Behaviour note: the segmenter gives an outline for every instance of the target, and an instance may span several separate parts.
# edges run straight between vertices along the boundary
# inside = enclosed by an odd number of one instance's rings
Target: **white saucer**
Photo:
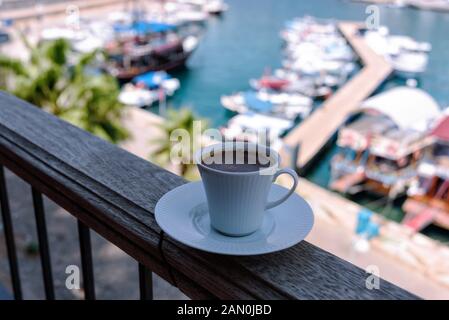
[[[202,181],[182,185],[165,194],[158,202],[155,209],[156,220],[163,231],[176,240],[190,247],[209,252],[228,255],[253,255],[264,254],[279,251],[295,245],[304,239],[312,229],[314,218],[311,208],[303,198],[294,193],[284,203],[267,211],[261,228],[251,235],[240,237],[225,236],[214,229],[210,227],[208,210]],[[277,199],[289,190],[274,184],[270,191],[269,200]]]

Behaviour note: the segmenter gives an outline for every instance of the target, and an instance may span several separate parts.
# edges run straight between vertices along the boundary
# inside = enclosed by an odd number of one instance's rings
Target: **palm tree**
[[[22,35],[24,42],[29,51],[29,58],[25,61],[0,55],[0,88],[5,90],[47,111],[111,142],[116,143],[126,138],[129,134],[120,124],[123,107],[118,101],[119,87],[116,79],[109,75],[91,72],[88,67],[102,52],[95,51],[75,57],[70,49],[70,45],[66,40],[60,39],[48,42],[44,42],[32,47]]]
[[[207,122],[203,119],[197,119],[190,108],[182,108],[179,110],[169,109],[167,112],[166,119],[159,125],[163,135],[163,137],[150,141],[156,145],[157,145],[157,149],[150,156],[150,160],[158,164],[163,167],[169,166],[172,162],[170,156],[176,144],[178,149],[189,150],[189,152],[184,153],[180,156],[184,159],[178,166],[177,170],[180,175],[189,180],[194,180],[198,179],[196,167],[192,160],[192,156],[195,152],[196,146],[200,146],[201,140],[201,136],[195,136],[195,134],[201,134],[207,127]],[[188,134],[189,139],[181,139],[177,141],[173,141],[173,133],[180,129]],[[195,121],[199,121],[200,127],[199,125],[200,131],[195,133],[194,126]]]

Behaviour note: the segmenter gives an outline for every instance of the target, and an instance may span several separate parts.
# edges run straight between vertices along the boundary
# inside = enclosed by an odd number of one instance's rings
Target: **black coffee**
[[[212,155],[206,159],[203,159],[202,164],[207,167],[218,170],[222,171],[231,172],[251,172],[258,171],[261,169],[270,167],[269,158],[261,155],[254,152],[242,151],[226,151],[224,152],[220,152]]]

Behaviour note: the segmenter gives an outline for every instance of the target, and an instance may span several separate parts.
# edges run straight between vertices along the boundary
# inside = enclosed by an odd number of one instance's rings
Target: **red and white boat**
[[[284,89],[288,86],[289,86],[290,82],[289,80],[272,75],[268,71],[259,79],[252,79],[250,80],[250,84],[255,90],[268,89],[273,90],[280,91]]]
[[[432,144],[426,148],[424,157],[418,167],[416,179],[413,182],[407,192],[408,197],[403,206],[403,210],[407,213],[402,223],[409,227],[414,231],[419,231],[432,223],[447,229],[449,229],[449,116],[445,116],[438,124],[429,135],[432,140]]]

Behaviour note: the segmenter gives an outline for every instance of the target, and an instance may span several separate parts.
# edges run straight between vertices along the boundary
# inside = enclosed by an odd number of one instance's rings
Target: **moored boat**
[[[406,214],[402,223],[409,227],[414,231],[419,231],[432,223],[447,229],[449,229],[449,116],[445,116],[432,131],[429,136],[433,141],[426,149],[423,158],[418,166],[417,175],[407,192],[408,199],[403,203],[403,209]]]
[[[366,30],[362,33],[367,44],[378,54],[384,56],[386,60],[390,62],[395,72],[395,74],[401,77],[410,78],[416,77],[425,72],[428,62],[428,54],[432,48],[431,44],[427,42],[420,42],[413,39],[411,37],[399,35],[390,35],[388,28],[382,26],[375,30]]]
[[[299,76],[298,73],[283,69],[276,69],[273,74],[266,72],[260,79],[250,79],[249,84],[255,90],[270,90],[289,93],[298,93],[314,99],[321,99],[330,96],[333,90],[332,86],[341,84],[340,79],[330,76],[324,76],[315,78],[302,76]]]
[[[142,107],[150,106],[154,103],[160,100],[173,95],[174,93],[180,86],[179,80],[172,77],[162,70],[157,72],[149,72],[138,76],[133,79],[131,83],[124,84],[119,96],[119,101],[124,104],[133,106]]]
[[[145,72],[162,70],[169,71],[184,66],[186,61],[196,48],[198,44],[198,39],[194,36],[188,36],[183,38],[174,33],[163,33],[160,37],[138,39],[134,38],[121,41],[114,41],[109,43],[106,47],[109,57],[105,69],[120,80],[125,81]]]
[[[302,88],[298,91],[312,97],[328,97],[332,91],[347,81],[347,80],[356,68],[355,61],[355,55],[352,49],[340,33],[334,21],[322,20],[310,17],[292,19],[286,25],[285,29],[280,33],[285,42],[284,51],[283,49],[284,58],[282,62],[283,70],[282,72],[288,75],[290,83],[285,90],[290,91],[294,91],[293,87]]]
[[[399,54],[390,56],[389,60],[393,67],[397,75],[404,78],[413,78],[422,73],[426,70],[428,62],[428,57],[427,53],[421,52],[407,51],[403,51]]]
[[[62,27],[57,26],[43,29],[40,36],[40,41],[46,41],[63,38],[69,41],[74,52],[87,53],[97,49],[105,50],[107,58],[102,65],[103,69],[123,82],[128,81],[140,74],[151,71],[172,70],[184,66],[186,61],[198,45],[198,37],[190,34],[184,27],[162,22],[141,19],[127,12],[122,13],[111,13],[107,20],[90,21],[86,20],[80,28]]]
[[[222,0],[208,0],[203,6],[203,10],[208,13],[210,14],[219,15],[223,13],[228,10],[228,5]]]
[[[281,146],[280,136],[287,130],[293,126],[293,121],[269,116],[252,112],[249,112],[240,114],[233,117],[228,121],[227,125],[220,130],[225,139],[232,141],[246,141],[255,143],[270,144],[274,149],[279,150]]]
[[[426,92],[415,88],[402,87],[390,90],[366,100],[361,107],[361,111],[351,120],[339,130],[337,144],[340,148],[340,152],[331,160],[331,175],[330,188],[343,193],[355,193],[363,191],[385,195],[392,199],[404,194],[416,175],[416,171],[424,150],[431,142],[427,135],[432,125],[440,116],[440,111],[436,102]]]
[[[311,113],[313,100],[308,97],[301,94],[294,94],[264,91],[246,91],[227,96],[221,96],[221,104],[228,110],[239,113],[244,113],[251,111],[286,119],[292,120],[299,116],[303,118],[307,117]]]
[[[268,74],[264,74],[260,79],[252,79],[250,80],[250,84],[255,90],[259,90],[266,89],[280,91],[287,88],[290,84],[290,80],[280,78],[273,75]]]
[[[165,3],[164,8],[164,13],[167,17],[165,18],[169,21],[174,23],[178,25],[182,25],[194,23],[195,24],[205,24],[207,21],[209,13],[204,9],[205,4],[204,1],[191,1],[193,0],[185,1],[186,0],[180,1],[175,2],[169,2]]]

